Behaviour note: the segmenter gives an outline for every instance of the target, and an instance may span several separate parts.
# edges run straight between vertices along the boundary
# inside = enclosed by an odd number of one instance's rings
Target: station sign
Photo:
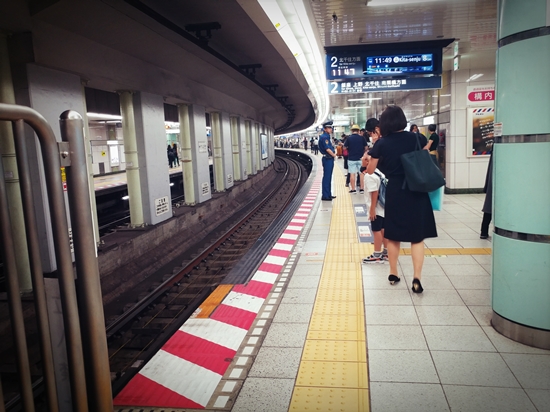
[[[477,86],[467,86],[467,102],[469,106],[476,105],[481,105],[485,106],[489,103],[493,103],[495,99],[495,89],[494,85],[481,85]]]
[[[169,211],[169,200],[167,196],[160,198],[154,200],[156,213],[156,217]]]
[[[328,88],[329,94],[350,94],[372,92],[399,91],[408,90],[437,89],[442,88],[442,80],[441,76],[433,76],[429,77],[418,77],[391,79],[368,80],[364,79],[345,81],[332,81],[328,82]]]

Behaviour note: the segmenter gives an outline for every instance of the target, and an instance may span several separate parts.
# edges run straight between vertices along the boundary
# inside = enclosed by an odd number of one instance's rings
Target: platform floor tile
[[[290,411],[297,412],[320,411],[333,412],[347,412],[352,411],[365,412],[369,412],[369,394],[367,389],[326,388],[310,387],[297,387],[294,391],[291,403]]]
[[[368,381],[367,366],[366,362],[340,362],[318,361],[306,361],[302,360],[298,373],[296,384],[298,386],[348,388],[364,389],[368,387]]]
[[[310,324],[310,330],[333,332],[360,331],[365,331],[364,318],[364,314],[355,316],[349,315],[350,316],[327,315],[312,317]]]
[[[364,306],[362,300],[323,300],[318,298],[314,305],[313,312],[313,316],[329,314],[346,316],[349,315],[361,315],[364,311]]]
[[[325,255],[316,297],[289,411],[369,411],[368,370],[367,361],[362,274],[360,258],[372,253],[372,245],[359,245],[354,214],[350,196],[344,192],[344,182],[342,173],[336,172],[333,176],[337,199],[333,202],[330,228]]]
[[[365,350],[366,344],[364,340],[357,341],[351,340],[307,340],[304,349],[302,356],[302,360],[310,361],[314,361],[318,360],[323,361],[360,362],[366,362],[366,352]]]
[[[352,301],[356,301],[363,302],[363,291],[360,289],[349,289],[337,288],[333,289],[329,288],[318,289],[316,300],[322,301],[329,301],[334,300],[338,301],[341,300]]]

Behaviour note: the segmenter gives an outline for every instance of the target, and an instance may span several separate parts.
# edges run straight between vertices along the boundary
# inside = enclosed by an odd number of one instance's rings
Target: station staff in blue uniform
[[[333,122],[330,121],[323,124],[324,133],[319,138],[319,150],[323,156],[322,159],[323,170],[322,189],[322,200],[331,201],[336,196],[332,196],[331,184],[334,165],[334,160],[336,157],[335,149],[332,143],[331,135]]]

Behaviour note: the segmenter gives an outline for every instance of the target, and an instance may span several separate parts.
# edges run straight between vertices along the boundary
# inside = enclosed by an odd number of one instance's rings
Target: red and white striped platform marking
[[[278,277],[305,224],[320,191],[320,176],[318,176],[309,193],[285,230],[247,285],[235,285],[209,318],[191,318],[182,326],[114,399],[115,406],[142,406],[204,409],[237,352]]]

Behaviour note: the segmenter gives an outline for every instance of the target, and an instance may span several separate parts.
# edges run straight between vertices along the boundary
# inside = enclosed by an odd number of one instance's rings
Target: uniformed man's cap
[[[328,121],[322,124],[323,128],[329,127],[333,127],[333,121],[331,120],[332,121]]]
[[[360,127],[357,125],[355,124],[351,126],[351,130],[360,130]]]

